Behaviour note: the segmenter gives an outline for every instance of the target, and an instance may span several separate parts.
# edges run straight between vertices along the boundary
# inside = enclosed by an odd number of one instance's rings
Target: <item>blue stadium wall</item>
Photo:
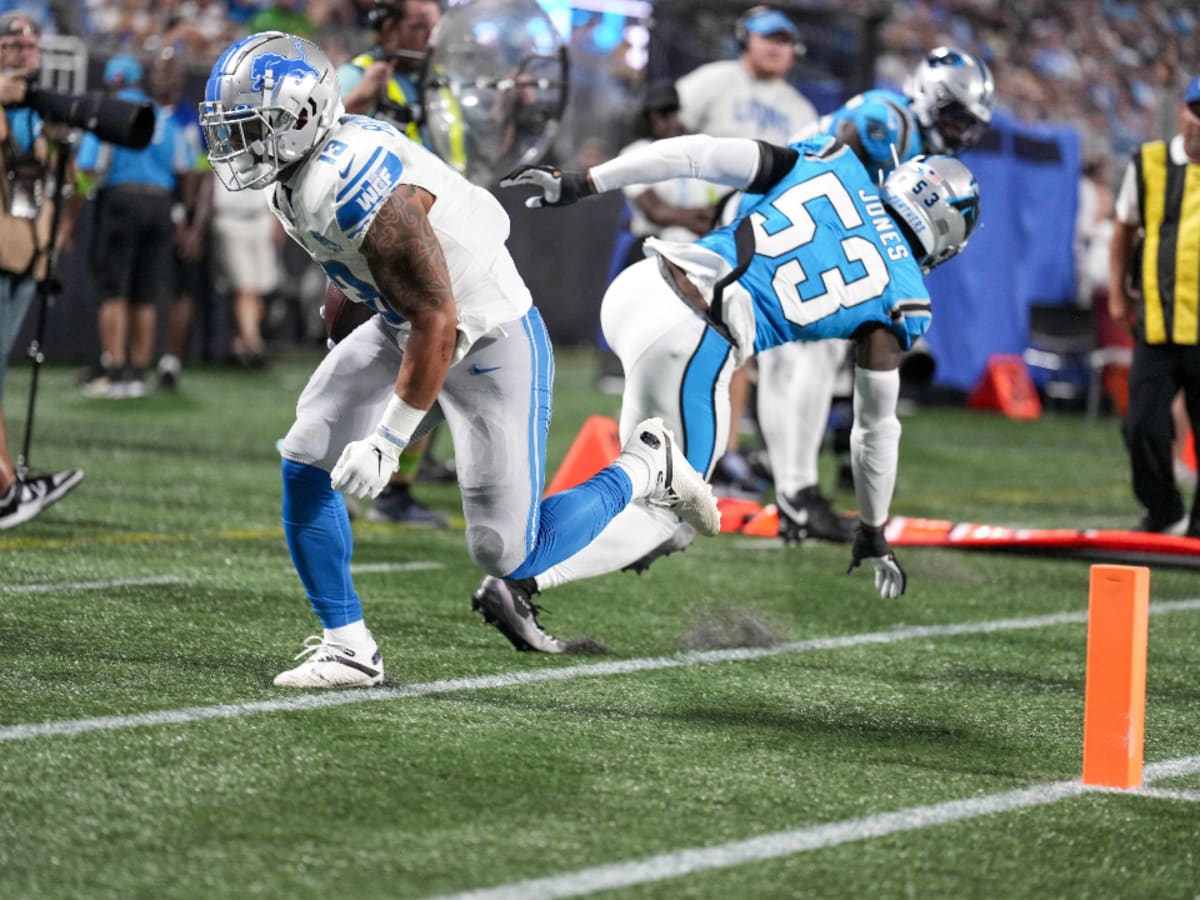
[[[996,353],[1021,353],[1027,346],[1030,304],[1073,303],[1076,291],[1073,244],[1081,162],[1081,138],[1073,126],[1023,123],[998,111],[982,144],[961,156],[978,178],[981,194],[981,224],[964,252],[929,275],[928,282],[934,304],[934,319],[927,340],[936,364],[935,386],[969,392],[984,369],[989,356]]]

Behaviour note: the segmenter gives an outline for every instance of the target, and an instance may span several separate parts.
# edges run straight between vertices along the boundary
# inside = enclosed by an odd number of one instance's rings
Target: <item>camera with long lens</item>
[[[24,100],[16,106],[31,108],[48,121],[90,131],[104,142],[135,150],[142,150],[150,144],[155,130],[155,115],[152,103],[123,100],[97,91],[80,94],[64,94],[40,88],[31,80]]]

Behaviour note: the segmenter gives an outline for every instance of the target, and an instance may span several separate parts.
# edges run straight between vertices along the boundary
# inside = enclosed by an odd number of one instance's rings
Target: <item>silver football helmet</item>
[[[305,158],[321,141],[344,110],[339,93],[334,66],[314,42],[279,32],[263,32],[244,38],[230,46],[218,59],[206,84],[205,99],[200,104],[200,117],[214,171],[229,190],[265,187],[276,179],[280,171]]]
[[[951,47],[938,47],[930,52],[912,74],[905,89],[920,124],[926,147],[935,152],[950,152],[977,144],[987,130],[995,99],[995,86],[993,76],[987,64],[974,54]]]
[[[978,221],[979,209],[979,192],[976,180],[970,170],[960,161],[950,156],[919,156],[900,164],[886,177],[881,190],[882,201],[905,234],[920,266],[926,272],[960,252],[964,248]]]

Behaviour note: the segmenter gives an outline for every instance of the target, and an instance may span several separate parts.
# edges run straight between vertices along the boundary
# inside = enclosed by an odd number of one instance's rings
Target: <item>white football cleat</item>
[[[305,662],[276,676],[273,682],[275,686],[301,688],[365,687],[379,684],[383,679],[383,666],[377,646],[367,655],[342,644],[325,641],[319,634],[306,637],[303,650],[294,658],[309,657]]]
[[[644,499],[652,505],[670,508],[703,535],[714,536],[720,532],[720,513],[711,488],[689,463],[681,451],[673,434],[660,418],[650,418],[638,424],[631,438],[622,449],[621,453],[636,457],[649,466],[651,473],[650,492]]]

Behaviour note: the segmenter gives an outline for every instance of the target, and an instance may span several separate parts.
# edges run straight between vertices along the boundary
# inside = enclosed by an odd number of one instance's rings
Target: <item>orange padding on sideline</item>
[[[1035,386],[1022,357],[1016,355],[994,354],[988,358],[985,369],[967,399],[967,406],[972,409],[991,410],[999,411],[1009,418],[1024,420],[1038,419],[1042,412],[1042,405]]]
[[[1136,788],[1142,784],[1150,570],[1140,566],[1094,565],[1091,569],[1089,606],[1082,779],[1084,784],[1120,788]]]

